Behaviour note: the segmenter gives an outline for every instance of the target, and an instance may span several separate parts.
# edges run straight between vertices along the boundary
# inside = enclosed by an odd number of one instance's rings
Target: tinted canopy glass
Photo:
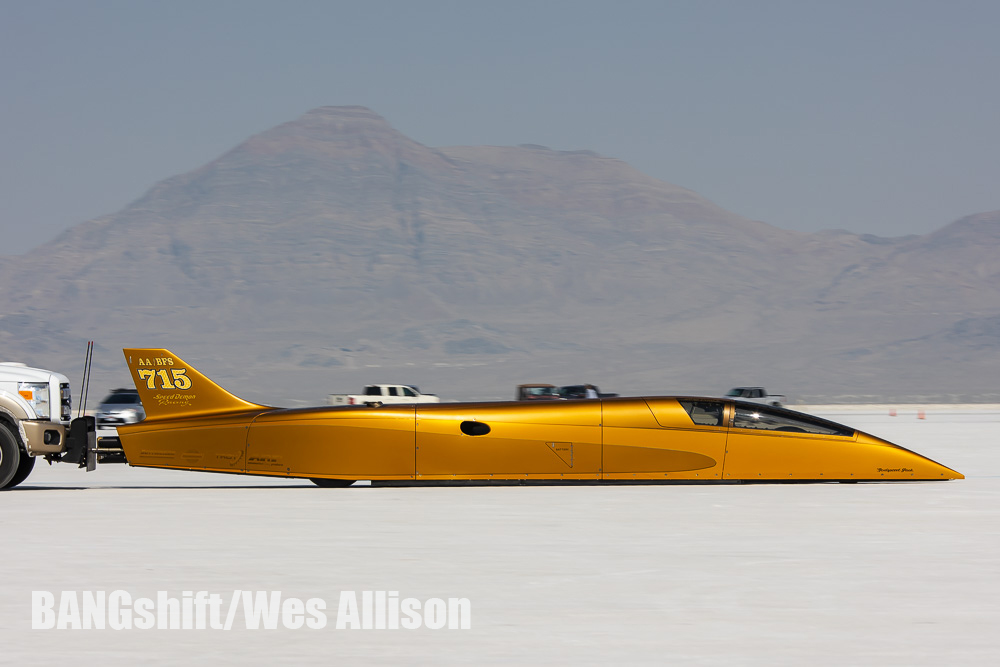
[[[723,404],[721,401],[683,400],[678,401],[687,412],[695,424],[715,426],[722,424],[723,410]]]
[[[842,436],[850,437],[854,435],[854,430],[845,426],[810,416],[761,406],[736,404],[733,426],[739,428]]]

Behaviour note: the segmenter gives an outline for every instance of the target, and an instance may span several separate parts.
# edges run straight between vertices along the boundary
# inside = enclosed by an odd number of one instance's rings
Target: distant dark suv
[[[593,390],[593,395],[589,396],[592,398],[609,398],[618,397],[618,393],[603,393],[594,385],[569,385],[560,387],[559,386],[558,393],[561,398],[568,399],[577,399],[588,398],[588,387]]]
[[[145,418],[145,412],[137,391],[133,389],[122,388],[120,389],[113,389],[109,395],[105,397],[99,406],[96,415],[97,426],[106,428],[138,422]]]

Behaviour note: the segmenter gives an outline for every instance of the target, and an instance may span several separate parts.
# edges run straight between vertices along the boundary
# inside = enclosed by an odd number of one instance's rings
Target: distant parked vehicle
[[[775,394],[769,394],[764,387],[736,387],[727,392],[725,398],[735,398],[744,401],[759,403],[777,407],[781,407],[787,400],[785,395]]]
[[[516,400],[520,401],[533,400],[556,400],[560,399],[559,390],[555,385],[547,384],[520,384],[517,389]]]
[[[328,394],[327,404],[332,405],[365,405],[374,403],[379,404],[437,403],[441,400],[437,395],[421,393],[417,387],[410,385],[382,384],[366,385],[362,394],[355,395],[345,394]]]
[[[617,397],[618,393],[602,393],[596,385],[590,385],[583,384],[579,385],[569,385],[560,387],[558,391],[560,397],[567,399],[577,399],[588,398],[587,391],[588,385],[597,396],[589,396],[592,398],[610,398]]]
[[[112,428],[124,424],[136,423],[145,419],[145,412],[137,390],[125,388],[112,389],[110,394],[102,400],[95,416],[98,428]]]

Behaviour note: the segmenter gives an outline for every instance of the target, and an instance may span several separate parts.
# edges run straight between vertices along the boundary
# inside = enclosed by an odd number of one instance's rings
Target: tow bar
[[[118,437],[98,437],[96,433],[96,419],[92,416],[83,416],[72,420],[67,438],[66,451],[57,459],[62,462],[78,464],[81,468],[86,467],[88,472],[95,470],[99,463],[128,463]]]

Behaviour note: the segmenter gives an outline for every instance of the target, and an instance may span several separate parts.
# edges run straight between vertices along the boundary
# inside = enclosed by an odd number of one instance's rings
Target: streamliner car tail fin
[[[167,349],[125,348],[123,352],[133,381],[137,389],[146,414],[145,421],[228,413],[264,409],[268,407],[246,401],[235,396],[218,385]]]

